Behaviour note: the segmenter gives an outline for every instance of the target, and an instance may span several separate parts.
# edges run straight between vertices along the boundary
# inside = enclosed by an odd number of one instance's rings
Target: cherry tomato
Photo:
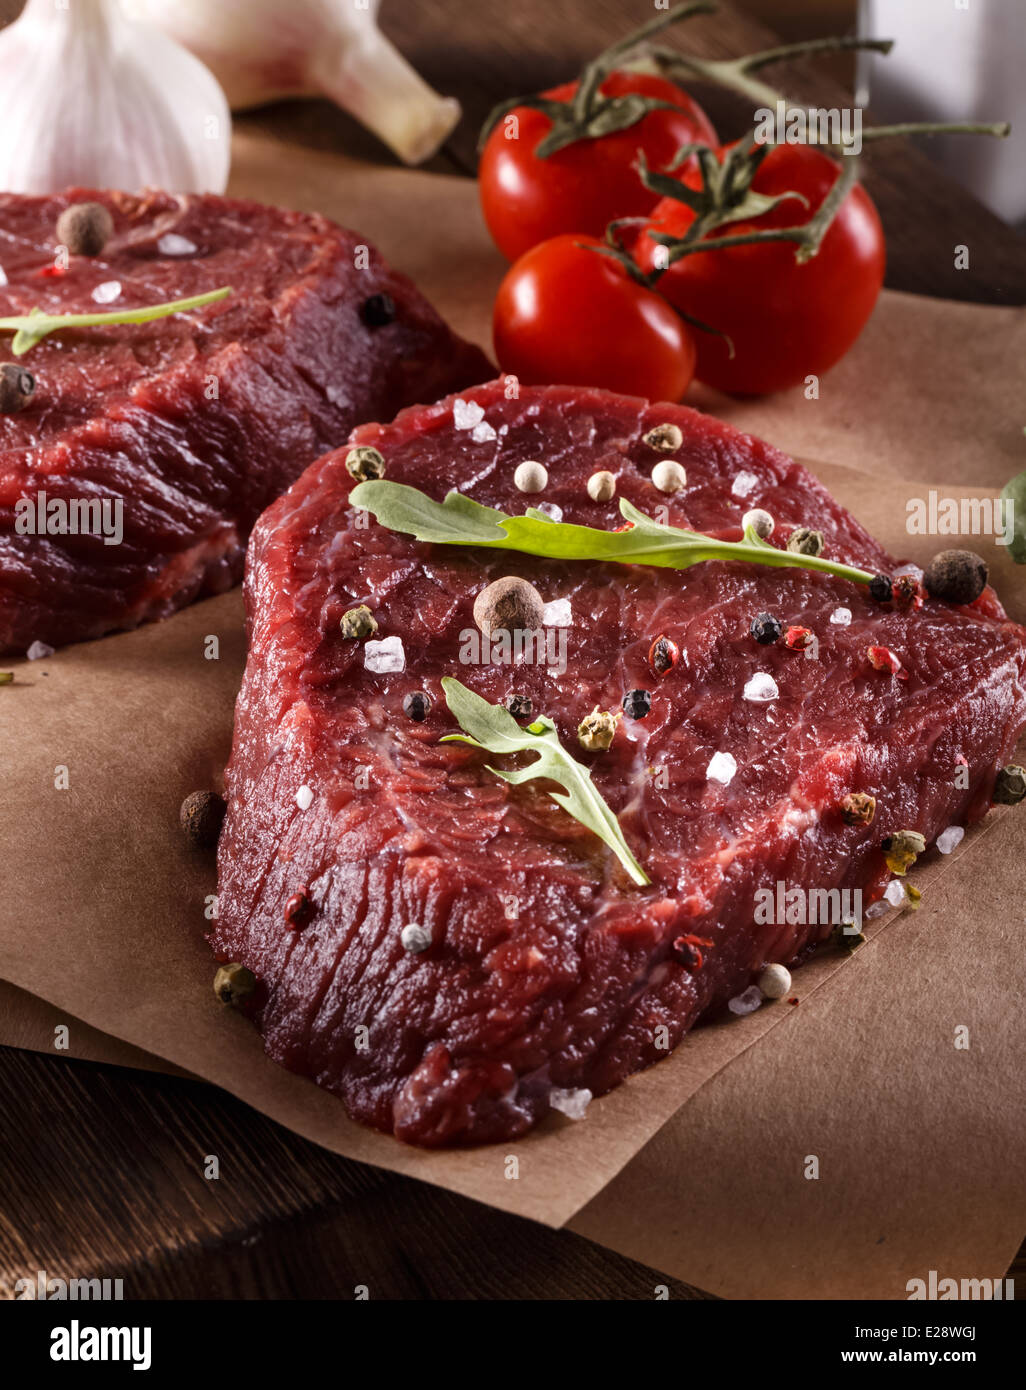
[[[684,256],[661,275],[656,286],[672,305],[731,336],[736,353],[732,360],[723,338],[696,331],[697,379],[724,391],[739,394],[761,394],[795,386],[833,366],[855,342],[873,310],[883,281],[885,262],[884,233],[876,210],[867,193],[858,184],[847,194],[815,257],[802,265],[795,259],[796,245],[788,241],[756,244]],[[753,190],[770,196],[793,190],[805,196],[808,207],[790,198],[756,219],[730,223],[713,233],[714,237],[802,224],[817,210],[838,176],[838,163],[809,145],[776,145],[765,158],[752,181]],[[681,238],[694,219],[693,211],[671,197],[659,202],[633,248],[636,260],[648,272],[656,265],[656,244],[646,234],[650,229]],[[701,186],[697,170],[687,170],[682,181],[693,187]]]
[[[597,138],[584,138],[543,159],[535,154],[536,147],[553,126],[550,117],[529,107],[514,108],[516,138],[507,138],[509,117],[502,118],[489,134],[479,164],[479,186],[484,217],[495,244],[511,262],[537,243],[568,231],[600,236],[614,218],[649,214],[659,197],[643,186],[633,166],[640,148],[654,169],[668,166],[681,146],[695,141],[715,145],[718,138],[703,111],[683,90],[662,78],[642,74],[613,72],[600,86],[601,95],[616,97],[637,93],[675,103],[676,110],[656,109],[629,128]],[[576,93],[578,82],[570,82],[542,94],[552,100],[567,101]]]
[[[617,261],[591,248],[603,244],[596,238],[570,234],[549,239],[528,251],[507,272],[495,301],[493,326],[495,349],[501,367],[527,384],[565,384],[591,386],[673,402],[682,398],[694,372],[695,354],[692,332],[662,297],[638,284]]]

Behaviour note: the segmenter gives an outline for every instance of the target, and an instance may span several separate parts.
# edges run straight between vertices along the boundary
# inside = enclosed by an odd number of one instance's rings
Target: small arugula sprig
[[[507,549],[558,560],[595,560],[683,569],[708,560],[741,561],[776,567],[792,567],[830,573],[860,584],[870,584],[874,574],[824,558],[774,548],[747,526],[741,541],[731,542],[656,522],[621,497],[620,513],[631,526],[623,531],[610,531],[555,521],[532,507],[524,515],[510,516],[451,490],[440,504],[415,487],[384,480],[361,482],[349,495],[353,505],[371,512],[382,526],[426,542]]]
[[[530,766],[507,772],[489,765],[487,770],[511,784],[516,785],[541,777],[561,784],[565,791],[548,793],[552,799],[578,821],[601,838],[614,852],[635,884],[645,886],[651,882],[630,850],[615,815],[592,783],[590,770],[570,756],[560,743],[554,724],[547,716],[541,716],[522,728],[502,705],[493,705],[452,677],[444,677],[441,682],[449,710],[465,733],[444,736],[442,742],[461,742],[497,755],[506,755],[527,752],[538,754]]]
[[[0,317],[0,331],[13,331],[15,335],[10,348],[15,356],[23,355],[49,334],[62,329],[148,322],[177,313],[201,307],[225,298],[232,293],[231,287],[224,287],[203,294],[134,309],[93,313],[48,315],[34,308],[29,315]]]

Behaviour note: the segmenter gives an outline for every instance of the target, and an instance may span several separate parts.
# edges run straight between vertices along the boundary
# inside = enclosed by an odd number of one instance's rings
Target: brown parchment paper
[[[1024,995],[1023,954],[1007,923],[1023,924],[1014,870],[1024,857],[1024,818],[998,813],[953,857],[926,865],[918,878],[928,900],[918,915],[870,924],[870,943],[849,960],[824,955],[795,977],[800,1006],[778,1005],[694,1032],[672,1057],[591,1106],[584,1124],[555,1118],[518,1144],[461,1154],[422,1154],[350,1123],[336,1100],[264,1059],[256,1030],[212,1000],[213,964],[202,938],[206,897],[215,891],[213,864],[184,850],[176,829],[177,806],[189,790],[218,783],[230,742],[232,703],[245,657],[238,593],[201,603],[164,624],[62,651],[46,662],[12,663],[18,677],[0,701],[0,732],[5,750],[0,901],[19,905],[0,922],[0,976],[92,1029],[83,1047],[136,1047],[218,1084],[323,1145],[555,1225],[571,1220],[582,1233],[712,1290],[734,1296],[904,1296],[904,1279],[954,1261],[952,1273],[981,1276],[1004,1270],[1026,1226],[1019,1104],[1022,1028],[1009,1000]],[[818,401],[794,391],[766,402],[730,402],[696,390],[695,401],[795,452],[832,459],[809,466],[894,552],[922,559],[939,545],[905,535],[904,502],[936,485],[947,495],[983,495],[1024,465],[1017,383],[1024,315],[886,295],[856,352],[822,382]],[[373,167],[238,137],[233,191],[325,213],[359,228],[422,286],[459,330],[487,345],[488,308],[503,267],[484,235],[470,182]],[[26,1023],[24,995],[0,994],[0,1040],[32,1046],[42,1024]],[[1008,607],[1026,618],[1023,577],[987,539],[980,542]],[[954,1015],[974,1039],[968,1054],[953,1050]],[[824,1175],[813,1183],[801,1176],[804,1155],[819,1155]],[[6,1030],[7,1000],[15,998],[20,1025]],[[519,1157],[519,1177],[507,1178],[507,1148]],[[204,658],[207,636],[219,637],[218,660]],[[68,790],[54,788],[57,767],[68,768]],[[947,312],[959,313],[957,342]]]
[[[718,1072],[570,1225],[573,1229],[724,1297],[906,1299],[908,1280],[930,1274],[1000,1279],[1014,1256],[1026,1225],[1022,1068],[1023,914],[1019,882],[1024,844],[1021,822],[1013,812],[990,819],[972,834],[968,852],[916,880],[925,891],[920,910],[904,914],[852,955],[849,968],[810,995],[799,971],[795,978],[800,1004],[775,1033]],[[810,1155],[820,1162],[817,1180],[804,1176]],[[959,1028],[968,1029],[968,1049],[954,1047]]]

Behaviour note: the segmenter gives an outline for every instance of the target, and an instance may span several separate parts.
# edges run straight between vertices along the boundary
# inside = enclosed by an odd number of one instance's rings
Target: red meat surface
[[[1026,632],[1008,620],[990,589],[970,608],[928,599],[919,612],[883,606],[847,580],[801,570],[708,562],[685,571],[539,560],[514,552],[419,544],[350,507],[344,448],[317,461],[259,521],[250,544],[246,588],[251,643],[227,780],[229,808],[219,847],[219,916],[209,936],[218,959],[243,962],[261,982],[251,1005],[271,1057],[341,1096],[353,1117],[422,1146],[509,1140],[546,1115],[553,1087],[605,1092],[664,1055],[698,1019],[748,988],[768,962],[795,964],[832,926],[756,922],[758,890],[853,888],[877,898],[889,877],[880,840],[898,829],[937,833],[980,817],[1026,717]],[[417,485],[440,501],[450,487],[507,512],[555,502],[566,520],[610,529],[622,523],[615,502],[590,501],[584,484],[595,469],[613,471],[620,496],[669,523],[737,540],[744,509],[762,505],[777,519],[776,545],[799,523],[824,532],[827,556],[888,573],[896,563],[804,469],[767,445],[692,410],[574,388],[527,388],[510,401],[500,381],[466,393],[496,437],[455,428],[452,399],[355,431],[354,440],[382,451],[390,479]],[[551,801],[542,782],[510,787],[485,768],[495,757],[440,738],[457,730],[439,685],[450,674],[494,703],[521,691],[555,721],[565,747],[587,764],[653,885],[636,888],[606,845]],[[495,577],[524,575],[547,601],[570,600],[567,667],[460,664],[475,595]],[[362,643],[341,637],[339,618],[357,603],[371,607],[383,636],[401,636],[407,668],[385,676],[366,669]],[[615,710],[632,687],[653,692],[649,717],[623,721],[608,753],[584,753],[575,728],[596,705]],[[665,421],[680,426],[687,487],[672,497],[656,491],[649,474],[659,458],[641,437]],[[750,637],[749,621],[762,610],[819,638],[819,659]],[[878,802],[873,825],[845,825],[838,804],[848,792],[869,792]],[[543,495],[525,497],[512,484],[517,463],[542,460],[551,479]],[[648,667],[649,645],[662,634],[680,645],[679,665],[657,680]],[[764,704],[744,699],[744,686],[757,671],[773,675],[780,696]],[[408,923],[428,928],[433,944],[420,955],[404,950],[399,934]],[[303,891],[314,911],[299,931],[286,925],[285,903]],[[706,776],[713,753],[731,753],[738,767],[728,786]],[[887,646],[903,663],[898,675],[872,668],[867,647]],[[433,706],[423,723],[403,713],[410,691],[427,691]],[[673,943],[684,936],[704,944],[682,964]],[[830,621],[840,607],[852,613],[847,627]],[[305,785],[313,803],[301,810],[295,795]]]
[[[36,378],[37,390],[23,411],[0,415],[0,650],[25,649],[34,639],[58,645],[164,616],[202,595],[226,589],[241,578],[246,538],[255,519],[315,458],[344,439],[353,426],[492,375],[483,353],[454,336],[406,277],[391,269],[360,237],[322,218],[217,196],[176,197],[154,191],[141,197],[77,189],[55,197],[0,196],[0,314],[91,313],[143,306],[232,286],[230,298],[193,312],[138,325],[54,332],[19,360]],[[40,495],[55,501],[122,501],[124,539],[114,546],[93,535],[17,534],[15,504]],[[64,273],[55,263],[57,218],[68,202],[101,200],[113,214],[116,233],[99,257],[72,257]],[[375,326],[362,312],[368,298],[383,293],[395,302],[395,320]],[[101,285],[119,288],[114,302],[97,302],[92,293]]]

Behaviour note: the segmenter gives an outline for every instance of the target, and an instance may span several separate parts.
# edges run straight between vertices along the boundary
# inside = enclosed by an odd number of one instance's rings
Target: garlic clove
[[[126,20],[117,0],[77,0],[65,9],[48,0],[29,0],[21,17],[0,34],[0,72],[6,107],[5,141],[0,149],[0,188],[19,193],[48,193],[68,186],[113,187],[136,192],[153,185],[174,192],[224,192],[229,171],[231,118],[226,100],[215,78],[187,50],[158,31]]]
[[[458,123],[463,112],[457,99],[442,97],[425,82],[392,43],[374,26],[369,28],[358,48],[340,43],[333,53],[317,54],[309,70],[315,85],[380,139],[405,163],[414,166],[433,156]]]
[[[327,96],[371,130],[407,164],[419,163],[431,156],[456,126],[461,114],[459,103],[432,90],[376,25],[379,0],[366,0],[365,6],[353,0],[265,0],[124,0],[128,12],[162,29],[197,55],[218,77],[233,109],[242,110],[286,97]]]

